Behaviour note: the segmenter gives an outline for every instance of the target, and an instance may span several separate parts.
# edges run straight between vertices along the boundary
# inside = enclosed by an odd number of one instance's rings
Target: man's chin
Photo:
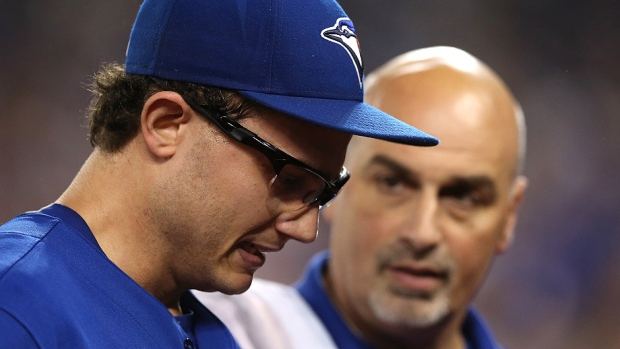
[[[375,294],[370,297],[369,302],[375,316],[383,322],[392,324],[396,326],[401,326],[420,329],[430,327],[439,323],[448,316],[450,312],[448,298],[437,296],[429,298],[425,297],[410,297],[404,298],[392,295],[379,295]]]
[[[241,274],[239,273],[235,273],[221,280],[213,280],[208,284],[201,287],[195,287],[195,289],[205,292],[218,292],[229,295],[233,295],[242,293],[248,290],[251,285],[253,279],[253,275],[245,273]]]
[[[236,274],[235,276],[225,281],[227,282],[221,284],[218,290],[219,292],[230,295],[239,294],[247,291],[250,287],[253,279],[253,275],[249,275],[244,273],[243,275]]]

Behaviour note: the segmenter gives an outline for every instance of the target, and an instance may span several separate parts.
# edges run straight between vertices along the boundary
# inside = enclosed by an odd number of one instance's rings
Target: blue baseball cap
[[[437,139],[363,102],[363,66],[360,48],[353,23],[335,0],[145,0],[140,9],[131,33],[125,65],[127,73],[143,75],[220,87],[236,90],[242,95],[263,105],[297,118],[348,133],[400,143],[422,146],[438,145]]]

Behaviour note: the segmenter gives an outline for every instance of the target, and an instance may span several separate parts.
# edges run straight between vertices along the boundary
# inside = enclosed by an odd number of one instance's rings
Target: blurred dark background
[[[446,0],[428,1],[364,0],[341,0],[341,4],[357,26],[367,73],[396,55],[420,47],[446,45],[463,48],[489,64],[507,82],[524,109],[528,126],[528,157],[525,171],[531,182],[521,212],[516,241],[506,255],[499,257],[476,301],[499,339],[509,348],[620,348],[620,255],[613,252],[620,247],[620,97],[620,2],[575,0],[503,1]],[[123,61],[130,29],[140,0],[37,0],[1,0],[0,9],[0,223],[23,211],[37,209],[55,200],[68,185],[90,151],[84,115],[90,97],[84,86],[102,62]],[[312,254],[328,244],[329,227],[323,224],[316,244],[289,243],[283,252],[269,256],[267,264],[257,275],[284,282],[294,282]]]

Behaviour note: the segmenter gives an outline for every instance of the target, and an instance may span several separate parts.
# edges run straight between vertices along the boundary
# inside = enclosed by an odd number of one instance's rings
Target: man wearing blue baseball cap
[[[342,165],[351,134],[422,146],[436,145],[438,140],[362,102],[363,90],[363,65],[353,23],[334,0],[309,1],[287,0],[236,0],[184,1],[146,0],[140,9],[131,34],[125,65],[105,65],[96,75],[91,87],[94,94],[89,113],[90,140],[94,150],[68,188],[53,205],[23,214],[0,226],[0,348],[128,348],[235,348],[237,344],[222,323],[186,290],[193,289],[237,294],[249,288],[254,273],[265,261],[265,252],[279,251],[290,238],[309,243],[316,238],[318,211],[332,200],[350,176]]]

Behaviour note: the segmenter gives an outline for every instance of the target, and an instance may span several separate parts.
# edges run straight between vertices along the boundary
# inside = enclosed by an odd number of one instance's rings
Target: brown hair
[[[93,95],[88,110],[88,120],[91,145],[108,152],[116,152],[122,149],[129,141],[135,137],[140,128],[140,117],[145,101],[156,92],[165,90],[177,92],[185,98],[190,98],[197,103],[228,113],[232,110],[239,109],[239,103],[234,103],[234,96],[239,94],[231,90],[179,81],[168,80],[147,76],[129,74],[125,72],[124,66],[116,63],[104,64],[93,78],[92,82],[88,86]]]

